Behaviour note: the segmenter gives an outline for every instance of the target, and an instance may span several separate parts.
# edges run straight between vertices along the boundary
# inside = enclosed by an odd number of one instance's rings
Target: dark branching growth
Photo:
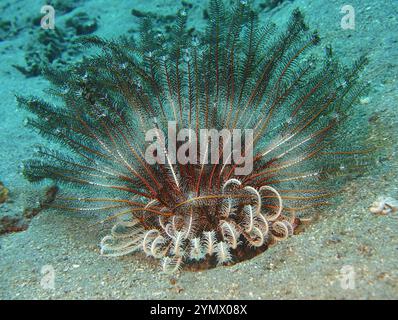
[[[48,78],[54,85],[51,92],[59,102],[56,106],[36,97],[18,97],[18,102],[36,116],[28,122],[43,135],[59,144],[59,150],[40,148],[36,157],[25,164],[25,173],[30,182],[48,178],[66,186],[62,188],[75,195],[61,194],[51,206],[62,209],[108,214],[107,220],[116,219],[112,232],[101,241],[102,253],[115,256],[140,250],[161,260],[165,271],[176,271],[183,262],[193,266],[210,267],[219,264],[241,261],[264,251],[270,245],[291,235],[311,208],[327,205],[344,177],[365,169],[367,152],[362,147],[350,142],[347,119],[355,103],[366,88],[357,75],[367,61],[363,57],[352,67],[342,67],[330,53],[320,63],[311,53],[320,41],[318,35],[309,31],[299,10],[295,10],[284,32],[277,31],[274,24],[260,25],[255,14],[243,0],[232,10],[227,10],[221,0],[211,0],[209,8],[209,24],[204,35],[193,38],[186,32],[186,14],[182,10],[171,35],[167,37],[154,31],[149,20],[143,21],[140,42],[135,45],[126,40],[109,41],[94,37],[86,38],[83,45],[99,47],[102,53],[86,59],[66,73],[47,71]],[[193,129],[198,137],[200,129],[253,129],[253,172],[244,176],[235,175],[236,163],[216,164],[179,163],[149,164],[144,157],[146,148],[145,135],[148,130],[157,128],[167,133],[168,121],[176,121],[178,129]],[[197,147],[198,158],[209,156]],[[220,147],[220,159],[225,150]]]

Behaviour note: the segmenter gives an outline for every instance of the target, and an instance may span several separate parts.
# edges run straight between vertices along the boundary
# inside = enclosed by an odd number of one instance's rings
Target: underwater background
[[[347,299],[398,298],[398,214],[394,210],[384,215],[378,215],[368,209],[379,199],[388,199],[395,207],[398,197],[397,171],[398,107],[397,75],[398,47],[398,1],[355,1],[257,0],[252,3],[265,23],[270,20],[283,27],[296,7],[302,10],[310,27],[319,31],[324,49],[331,45],[334,54],[348,64],[366,53],[370,61],[362,75],[372,84],[370,91],[355,108],[359,124],[366,118],[369,124],[370,141],[382,151],[371,175],[362,176],[348,183],[342,191],[342,198],[336,206],[320,210],[315,222],[310,224],[303,232],[271,248],[255,258],[231,266],[196,272],[182,272],[176,280],[170,281],[170,277],[161,273],[157,265],[141,257],[106,258],[100,255],[98,244],[107,231],[100,226],[91,227],[98,219],[80,214],[43,209],[44,203],[53,197],[56,191],[52,183],[33,185],[22,177],[22,162],[30,157],[38,144],[49,144],[23,125],[29,113],[17,107],[15,94],[42,96],[49,83],[41,75],[40,69],[48,65],[63,68],[81,59],[84,53],[73,41],[84,35],[97,35],[108,39],[120,36],[136,37],[141,17],[152,17],[159,29],[166,31],[174,21],[178,10],[185,8],[189,15],[188,23],[191,29],[202,31],[206,23],[207,1],[143,0],[110,2],[104,0],[80,1],[13,1],[1,0],[0,5],[0,97],[0,299],[249,299]],[[55,30],[43,30],[40,25],[42,5],[51,4],[55,10]],[[342,19],[347,13],[341,8],[348,5],[355,9],[355,24],[351,28],[343,27]],[[353,134],[362,128],[352,128]]]

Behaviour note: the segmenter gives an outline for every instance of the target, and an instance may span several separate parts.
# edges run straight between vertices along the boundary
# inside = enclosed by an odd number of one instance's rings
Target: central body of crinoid
[[[267,249],[269,245],[285,239],[292,234],[300,222],[293,214],[286,216],[282,215],[283,208],[282,199],[277,190],[269,186],[262,186],[258,190],[250,186],[243,187],[240,181],[236,179],[230,179],[221,186],[219,191],[201,195],[187,194],[184,200],[175,203],[171,206],[165,206],[155,199],[146,205],[147,212],[154,211],[163,213],[163,215],[154,215],[149,219],[147,213],[141,215],[135,215],[133,219],[120,221],[113,227],[111,234],[103,239],[101,245],[103,254],[114,256],[123,255],[141,249],[149,256],[162,260],[163,269],[167,272],[174,272],[181,266],[195,270],[209,268],[222,264],[231,264],[251,258]]]

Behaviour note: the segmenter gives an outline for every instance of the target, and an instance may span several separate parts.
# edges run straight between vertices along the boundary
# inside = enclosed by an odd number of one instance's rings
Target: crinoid
[[[289,237],[311,209],[328,204],[328,198],[334,195],[340,179],[366,167],[366,153],[353,139],[351,126],[347,120],[352,108],[365,89],[357,74],[367,61],[363,57],[351,67],[341,66],[327,49],[320,63],[313,53],[320,40],[318,34],[309,31],[299,10],[294,11],[284,32],[277,31],[274,24],[260,25],[255,13],[245,1],[239,1],[233,9],[226,9],[221,0],[211,0],[209,7],[209,21],[206,31],[193,37],[186,30],[187,17],[185,11],[180,12],[175,26],[167,36],[153,30],[150,20],[143,20],[140,40],[136,42],[125,39],[108,41],[96,37],[84,38],[84,45],[100,49],[96,55],[85,59],[67,72],[47,70],[47,76],[53,85],[51,91],[57,102],[51,104],[35,97],[18,97],[19,103],[37,116],[27,121],[43,135],[59,144],[59,150],[40,147],[36,157],[25,164],[24,171],[29,180],[38,181],[47,178],[65,185],[51,206],[63,210],[74,210],[86,213],[107,214],[106,221],[116,220],[112,230],[101,242],[101,254],[119,256],[142,250],[149,256],[161,259],[164,271],[173,272],[183,265],[198,268],[209,268],[221,264],[235,263],[252,257],[266,250],[270,245]],[[207,136],[200,148],[195,144],[202,128],[232,133],[235,129],[248,130],[254,139],[244,138],[245,148],[224,148],[228,144],[220,137]],[[171,136],[162,138],[159,132],[167,132],[171,121],[178,131],[185,129],[189,132],[186,140],[178,140],[174,147],[185,147],[185,155],[222,161],[174,161]],[[252,155],[252,170],[246,173],[238,172],[243,162],[231,161],[233,151],[243,155]],[[145,155],[156,140],[161,149],[154,149],[153,158],[161,161],[150,162]],[[219,142],[215,159],[210,152],[210,143]],[[159,134],[156,139],[147,142],[145,136],[152,131]]]

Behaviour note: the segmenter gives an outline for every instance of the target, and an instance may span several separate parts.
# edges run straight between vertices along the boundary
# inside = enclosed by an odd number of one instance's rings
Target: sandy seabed
[[[359,178],[351,182],[344,188],[342,201],[336,206],[319,212],[319,218],[298,235],[273,247],[251,260],[232,266],[197,272],[182,272],[175,282],[161,272],[158,265],[139,256],[128,256],[121,258],[106,258],[99,255],[98,243],[107,230],[99,226],[89,228],[97,219],[69,213],[45,210],[31,220],[27,230],[0,236],[0,299],[255,299],[398,299],[398,213],[382,216],[373,214],[368,210],[371,203],[381,196],[398,198],[397,170],[398,112],[397,68],[398,54],[398,2],[394,0],[386,1],[356,0],[349,1],[356,11],[356,30],[343,30],[340,25],[342,0],[316,1],[295,0],[286,2],[271,11],[263,11],[260,18],[284,24],[294,7],[300,7],[306,15],[311,28],[318,29],[325,44],[331,43],[336,53],[351,61],[366,51],[371,61],[364,74],[372,83],[372,90],[358,107],[358,117],[368,117],[371,129],[385,140],[387,157],[373,175]],[[0,179],[10,191],[9,200],[0,207],[0,217],[21,217],[25,208],[33,205],[39,199],[43,186],[30,185],[20,174],[20,163],[31,155],[35,144],[44,141],[22,125],[27,112],[17,109],[15,94],[41,95],[48,84],[41,76],[26,77],[11,65],[25,65],[26,44],[36,30],[26,25],[28,21],[40,14],[41,0],[2,1],[2,18],[14,21],[15,34],[0,41],[0,76],[1,80],[0,93]],[[132,9],[155,12],[163,15],[174,14],[180,6],[178,1],[168,0],[134,1],[118,1],[118,5],[110,8],[105,0],[82,1],[74,10],[57,17],[56,23],[61,25],[76,12],[87,12],[98,19],[98,27],[94,34],[106,37],[115,37],[137,29],[138,19],[131,14]],[[204,26],[203,13],[206,1],[191,1],[194,5],[190,11],[190,24],[199,28]],[[44,266],[50,266],[55,274],[54,288],[43,287]],[[345,270],[351,270],[354,281],[349,289],[341,278]]]

